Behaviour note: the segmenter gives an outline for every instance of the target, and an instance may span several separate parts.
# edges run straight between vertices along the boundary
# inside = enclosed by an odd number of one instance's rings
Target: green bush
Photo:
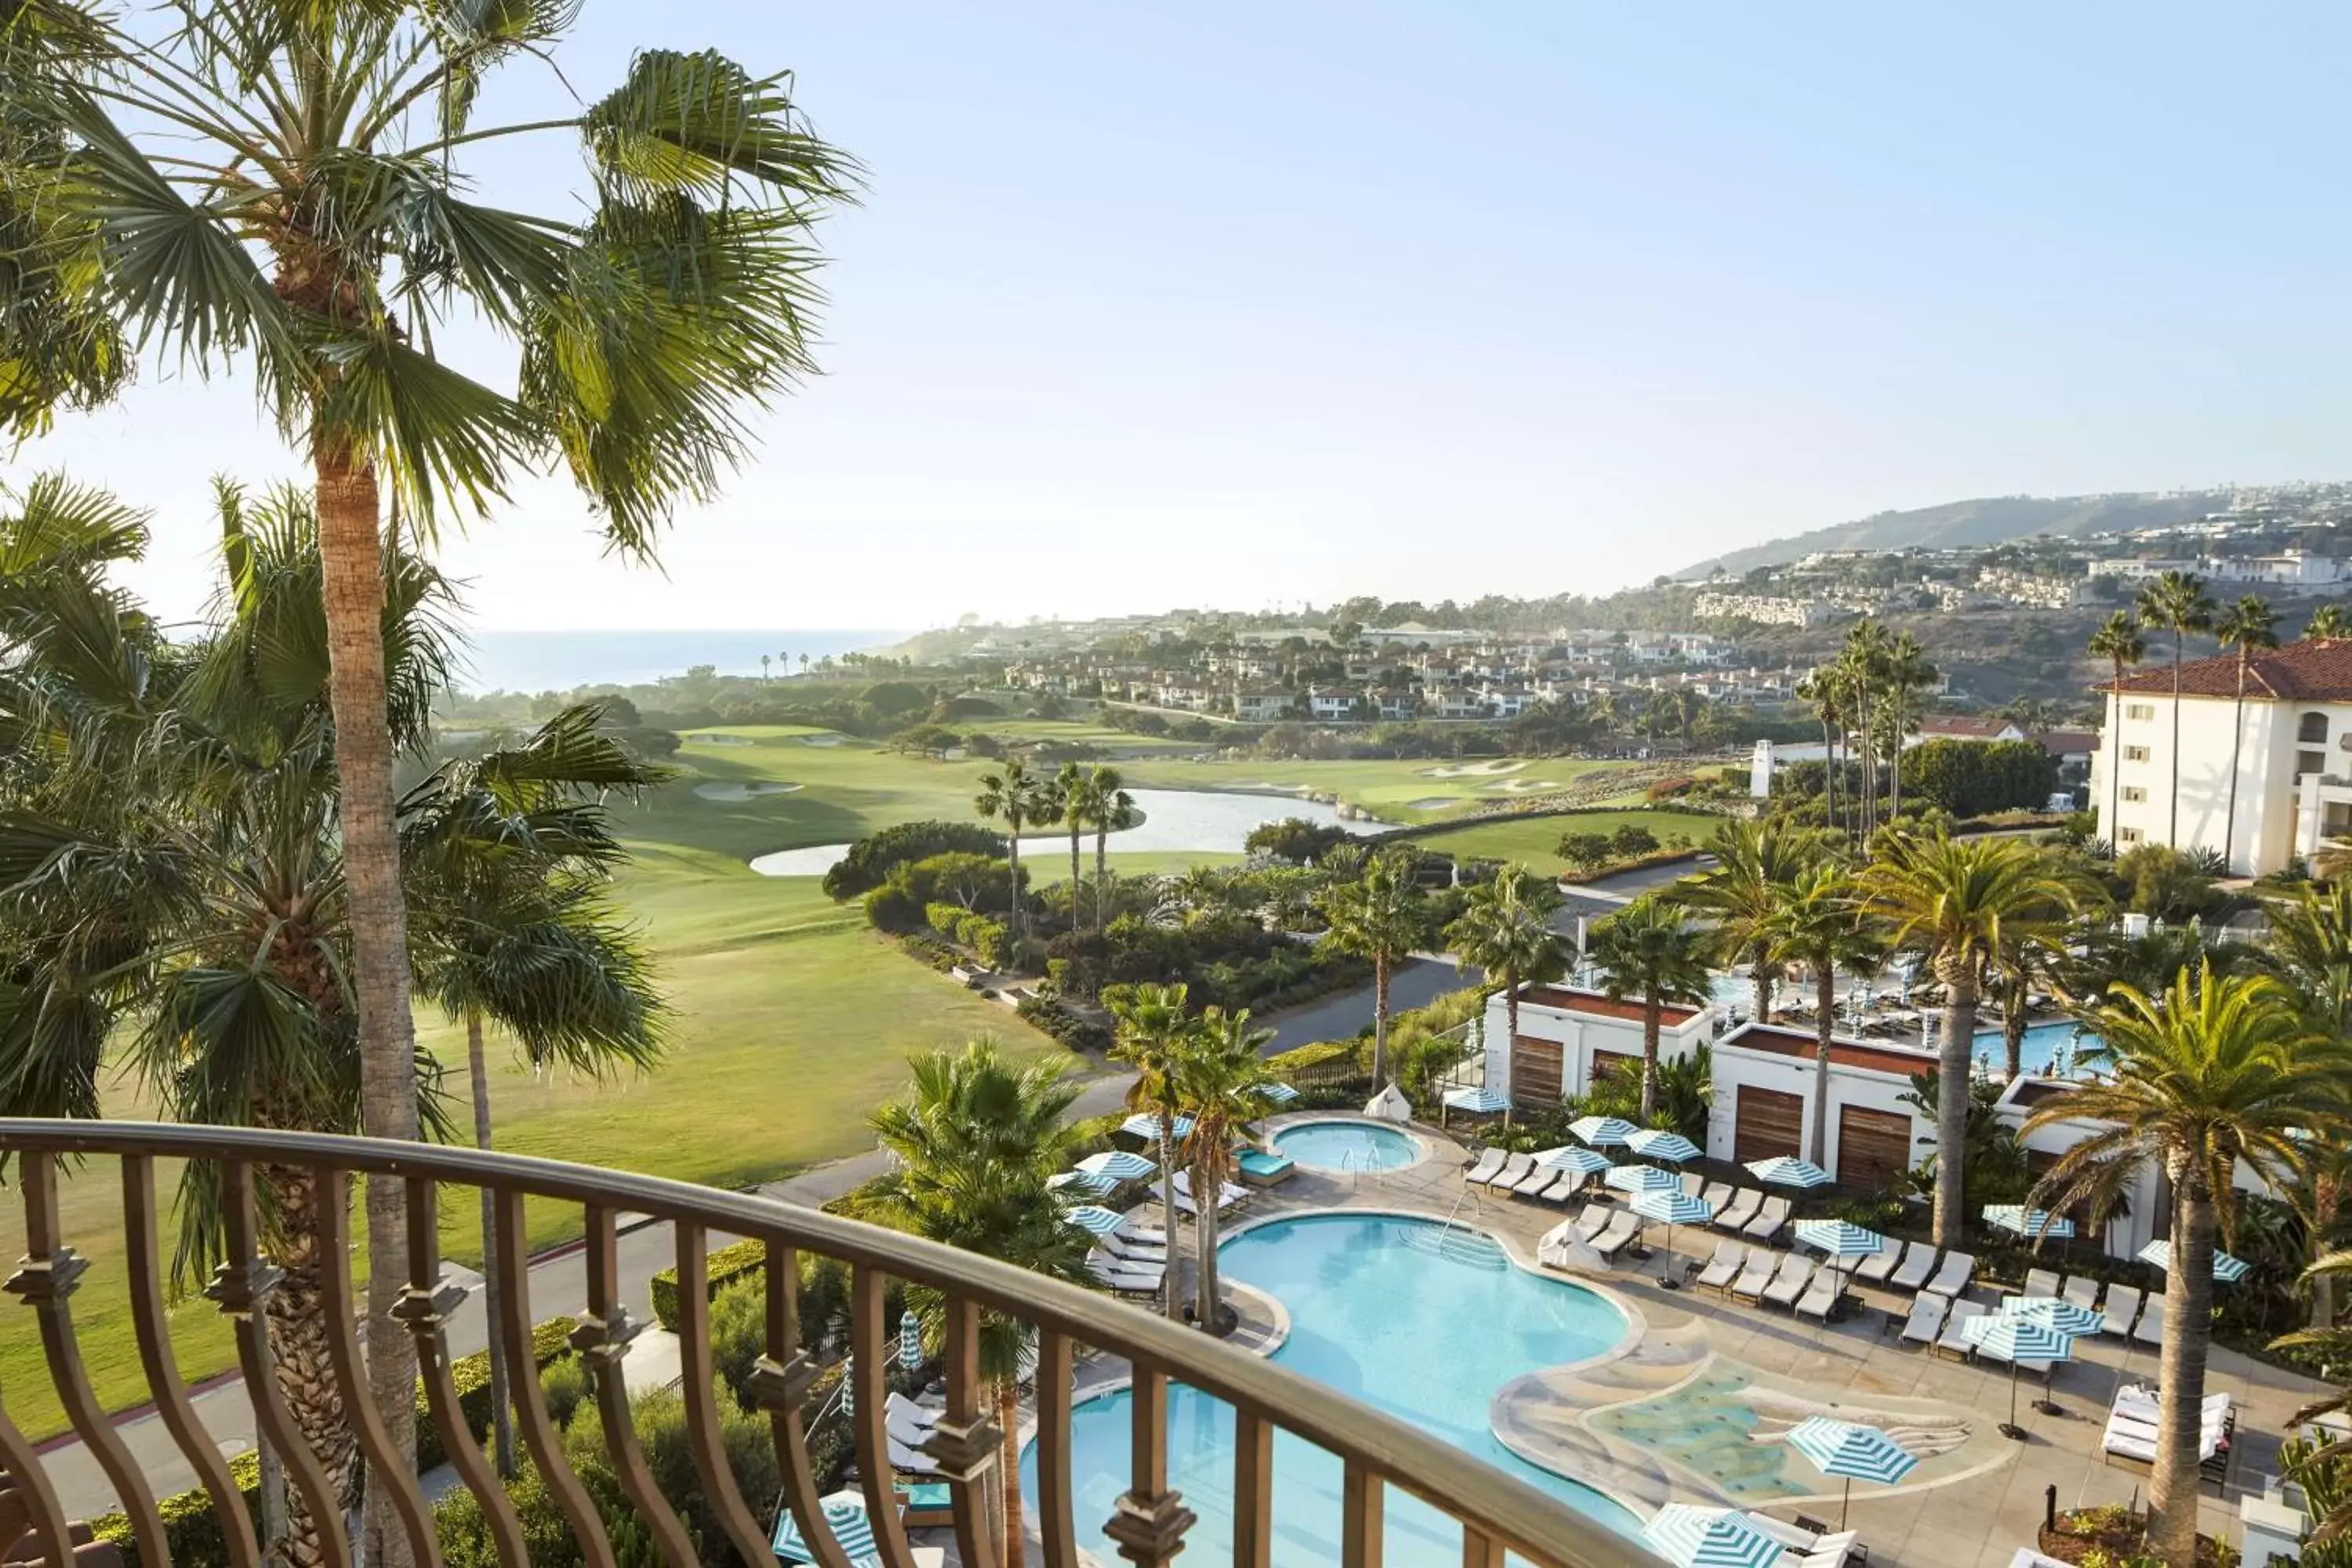
[[[864,895],[863,907],[866,919],[875,929],[898,933],[914,931],[925,924],[922,902],[904,884],[887,881]]]
[[[919,932],[897,935],[894,939],[901,950],[941,973],[946,973],[963,962],[963,956],[961,952],[929,936]]]
[[[1018,1016],[1073,1050],[1100,1054],[1108,1051],[1114,1042],[1111,1029],[1105,1024],[1082,1016],[1057,998],[1025,996],[1015,1005]]]
[[[753,1238],[710,1252],[706,1258],[707,1271],[704,1297],[707,1301],[719,1289],[763,1267],[766,1257],[765,1242]],[[675,1267],[657,1272],[651,1280],[651,1301],[654,1317],[660,1326],[675,1333],[679,1329],[679,1279]]]
[[[959,923],[956,933],[959,940],[977,955],[982,963],[992,969],[1001,967],[1008,956],[1010,931],[1005,923],[983,914],[971,913],[965,915]]]
[[[825,873],[822,886],[827,895],[840,901],[881,886],[893,868],[948,852],[961,851],[998,858],[1007,855],[1009,845],[1005,836],[971,822],[920,821],[888,826],[852,844],[843,858]]]
[[[925,910],[926,921],[930,928],[943,936],[952,937],[959,930],[961,923],[969,912],[961,906],[950,901],[939,900],[929,903]]]
[[[493,1415],[488,1353],[486,1350],[451,1362],[451,1379],[457,1394],[460,1412],[468,1430],[479,1438],[489,1431]],[[568,1337],[577,1321],[568,1316],[551,1319],[535,1325],[530,1335],[534,1365],[542,1371],[573,1354]],[[420,1381],[416,1408],[416,1447],[420,1469],[430,1469],[446,1461],[447,1456],[432,1424],[428,1405]]]
[[[226,1537],[208,1493],[199,1487],[159,1499],[157,1504],[173,1568],[223,1568],[230,1561]],[[131,1523],[125,1515],[115,1511],[87,1521],[96,1540],[116,1544],[132,1568],[140,1562]],[[249,1450],[229,1460],[230,1478],[245,1499],[249,1514],[256,1510],[259,1485],[259,1458]]]

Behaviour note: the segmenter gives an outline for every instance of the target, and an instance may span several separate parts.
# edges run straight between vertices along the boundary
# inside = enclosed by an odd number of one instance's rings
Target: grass
[[[1717,819],[1647,810],[1624,810],[1490,821],[1460,827],[1442,827],[1412,836],[1416,843],[1461,857],[1480,858],[1523,864],[1537,872],[1556,876],[1568,874],[1572,868],[1556,852],[1561,836],[1570,832],[1612,833],[1628,824],[1645,827],[1664,841],[1674,833],[1703,845],[1713,834]]]
[[[1129,785],[1192,789],[1279,786],[1337,797],[1339,802],[1367,808],[1385,821],[1409,825],[1438,822],[1476,805],[1490,806],[1522,795],[1549,795],[1644,765],[1633,763],[1570,759],[1475,759],[1465,761],[1237,761],[1150,758],[1119,764]]]

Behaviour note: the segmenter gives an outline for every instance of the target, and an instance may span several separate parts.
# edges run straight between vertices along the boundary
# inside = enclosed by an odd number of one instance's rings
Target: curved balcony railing
[[[981,1312],[993,1310],[1036,1331],[1038,1531],[1048,1568],[1078,1564],[1070,1437],[1074,1353],[1080,1345],[1125,1358],[1134,1369],[1132,1477],[1102,1531],[1138,1568],[1168,1563],[1196,1521],[1169,1483],[1167,1401],[1173,1382],[1223,1399],[1235,1410],[1232,1561],[1240,1568],[1264,1568],[1275,1542],[1274,1433],[1285,1430],[1337,1456],[1342,1464],[1341,1560],[1352,1568],[1381,1563],[1385,1489],[1413,1494],[1461,1523],[1466,1568],[1499,1568],[1507,1551],[1543,1568],[1633,1568],[1653,1561],[1592,1521],[1461,1450],[1265,1360],[1144,1311],[983,1257],[774,1200],[583,1165],[428,1144],[173,1124],[0,1119],[0,1151],[14,1157],[26,1211],[28,1254],[8,1284],[37,1313],[48,1371],[72,1428],[112,1483],[148,1565],[168,1563],[155,1497],[95,1398],[80,1364],[68,1300],[86,1266],[61,1230],[57,1175],[61,1156],[109,1156],[120,1163],[130,1302],[142,1363],[158,1415],[215,1503],[234,1568],[257,1568],[261,1557],[238,1491],[181,1384],[167,1333],[155,1161],[171,1158],[217,1163],[227,1255],[208,1293],[230,1317],[258,1424],[315,1520],[339,1519],[324,1473],[268,1375],[262,1305],[276,1278],[257,1249],[256,1171],[310,1171],[320,1182],[319,1243],[332,1369],[373,1485],[386,1486],[420,1568],[441,1568],[431,1509],[370,1405],[350,1273],[349,1182],[376,1173],[404,1181],[408,1218],[406,1288],[394,1315],[415,1337],[431,1420],[459,1478],[478,1500],[507,1568],[528,1564],[519,1521],[457,1404],[444,1328],[465,1290],[444,1280],[435,1222],[442,1187],[487,1190],[497,1206],[499,1241],[490,1258],[517,1431],[574,1531],[589,1568],[613,1568],[614,1554],[597,1510],[567,1463],[533,1368],[523,1205],[528,1197],[577,1203],[584,1211],[586,1301],[573,1342],[583,1346],[616,1469],[668,1562],[692,1568],[695,1551],[656,1490],[632,1433],[617,1355],[630,1331],[615,1261],[616,1217],[647,1214],[672,1225],[680,1280],[701,1281],[713,1233],[765,1241],[765,1351],[751,1382],[770,1422],[787,1505],[823,1568],[848,1568],[824,1518],[799,1414],[820,1370],[800,1345],[796,1255],[822,1253],[850,1268],[856,1463],[880,1560],[890,1568],[913,1562],[894,1498],[886,1430],[887,1292],[894,1281],[935,1288],[944,1299],[946,1409],[925,1448],[950,1489],[958,1556],[964,1568],[1003,1568],[984,1501],[1002,1447],[978,1363]],[[720,1439],[706,1292],[690,1285],[678,1293],[682,1389],[690,1447],[706,1499],[744,1563],[772,1562],[767,1501],[740,1495]],[[36,1545],[51,1563],[71,1561],[67,1522],[33,1447],[0,1405],[0,1468],[24,1480]],[[320,1543],[330,1568],[350,1568],[350,1548],[331,1528]]]

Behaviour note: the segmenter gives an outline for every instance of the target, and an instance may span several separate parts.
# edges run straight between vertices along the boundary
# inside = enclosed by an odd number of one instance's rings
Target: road
[[[1368,981],[1363,985],[1264,1016],[1253,1021],[1277,1031],[1269,1050],[1280,1051],[1322,1041],[1351,1037],[1370,1026],[1374,1016],[1374,985]],[[1398,967],[1391,980],[1391,1015],[1426,1005],[1442,994],[1480,983],[1477,969],[1461,970],[1447,955],[1414,955]]]

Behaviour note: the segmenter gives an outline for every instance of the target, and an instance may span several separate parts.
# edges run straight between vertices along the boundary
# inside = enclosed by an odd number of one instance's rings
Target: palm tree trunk
[[[1977,1010],[1977,979],[1972,960],[1940,962],[1937,973],[1948,990],[1938,1068],[1937,1139],[1931,1238],[1940,1249],[1961,1246],[1965,1221],[1965,1133],[1969,1104],[1971,1056]]]
[[[2233,711],[2233,732],[2231,762],[2225,817],[2225,831],[2222,851],[2225,872],[2233,869],[2234,820],[2242,743],[2242,716],[2247,670],[2245,652],[2242,647],[2237,676],[2236,698]]]
[[[1020,1479],[1019,1410],[1017,1383],[1009,1377],[997,1384],[998,1419],[1003,1436],[999,1464],[1001,1508],[1003,1525],[1001,1563],[1007,1568],[1021,1568],[1025,1557],[1024,1507]]]
[[[1899,682],[1891,690],[1891,723],[1890,801],[1888,818],[1890,822],[1898,821],[1900,813],[1900,772],[1904,752],[1906,689]]]
[[[1095,930],[1099,932],[1105,929],[1105,899],[1107,885],[1107,824],[1097,821],[1095,843],[1096,871],[1092,902]]]
[[[2315,1260],[2331,1248],[2342,1192],[2335,1175],[2324,1172],[2315,1174],[2313,1181],[2313,1210],[2307,1228],[2305,1247],[2311,1259]],[[2309,1327],[2315,1330],[2333,1327],[2335,1316],[2334,1277],[2326,1271],[2310,1277]]]
[[[1518,981],[1516,970],[1507,968],[1505,974],[1507,1037],[1505,1059],[1507,1063],[1514,1057],[1519,1031],[1520,1005],[1518,992]],[[1508,1110],[1506,1107],[1506,1123],[1508,1119]],[[1480,1033],[1482,1043],[1484,1031],[1482,1025]],[[1564,1083],[1560,1089],[1565,1092]]]
[[[2173,1171],[2172,1257],[2163,1301],[2165,1339],[2159,1360],[2159,1428],[2150,1481],[2147,1539],[2148,1551],[2173,1568],[2194,1568],[2200,1482],[2199,1451],[2211,1310],[2211,1272],[2215,1238],[2214,1202],[2184,1166]]]
[[[1816,967],[1816,1057],[1814,1079],[1814,1112],[1810,1157],[1812,1163],[1827,1170],[1827,1123],[1830,1106],[1831,1044],[1833,1027],[1835,969],[1825,961]]]
[[[2120,827],[2119,821],[2119,778],[2122,752],[2120,742],[2120,722],[2121,719],[2120,683],[2125,667],[2119,658],[2114,661],[2114,675],[2109,715],[2102,742],[2108,750],[2111,793],[2109,821],[2110,836],[2109,848],[2111,857],[2119,853]]]
[[[493,1419],[493,1458],[499,1476],[510,1479],[515,1475],[515,1439],[507,1392],[508,1373],[501,1337],[494,1328],[499,1322],[500,1297],[496,1270],[486,1267],[483,1272],[483,1303],[487,1322],[494,1327],[488,1346],[490,1398]],[[478,1009],[468,1009],[466,1018],[468,1068],[476,1148],[487,1152],[492,1149],[492,1124],[482,1016]],[[486,1187],[480,1194],[482,1246],[485,1259],[495,1257],[497,1205],[493,1192]]]
[[[1178,1214],[1175,1199],[1175,1173],[1172,1120],[1164,1107],[1160,1112],[1159,1128],[1160,1159],[1161,1173],[1163,1235],[1171,1247],[1178,1233]],[[1163,1308],[1165,1315],[1172,1323],[1181,1318],[1176,1274],[1171,1268],[1163,1274]]]
[[[400,878],[382,620],[384,604],[377,478],[363,456],[341,446],[320,444],[313,456],[340,798],[339,813],[358,1003],[362,1131],[373,1137],[412,1141],[419,1134],[404,903]],[[373,1175],[367,1180],[369,1372],[372,1398],[403,1462],[414,1466],[415,1359],[414,1340],[391,1317],[406,1275],[404,1183],[395,1176]],[[408,1568],[410,1552],[386,1486],[369,1487],[364,1555],[372,1568]]]
[[[1070,858],[1071,874],[1070,889],[1071,910],[1071,931],[1075,932],[1082,929],[1079,909],[1079,900],[1083,886],[1081,871],[1081,828],[1074,817],[1070,833]]]
[[[2171,784],[2168,846],[2179,848],[2178,831],[2180,711],[2180,675],[2185,628],[2176,626],[2176,642],[2172,670],[2173,712],[2171,743]]]
[[[2005,1051],[2005,1064],[2009,1081],[2015,1082],[2021,1073],[2022,1043],[2026,1029],[2025,986],[2021,984],[2004,988],[2002,998],[2003,1013],[2002,1025]]]
[[[1654,1112],[1657,1074],[1657,1061],[1662,1017],[1662,996],[1654,989],[1646,993],[1643,1018],[1643,1069],[1640,1101],[1640,1115],[1644,1124],[1648,1124]]]
[[[1389,1005],[1390,973],[1388,958],[1384,952],[1375,955],[1374,1076],[1376,1091],[1386,1088],[1386,1038]]]
[[[1019,819],[1008,814],[1008,858],[1010,901],[1010,930],[1013,947],[1017,950],[1021,943],[1023,930],[1023,891],[1020,874]]]
[[[268,1249],[285,1277],[265,1303],[273,1373],[307,1447],[315,1454],[346,1509],[358,1498],[359,1457],[332,1369],[320,1270],[330,1263],[320,1256],[317,1244],[320,1191],[316,1173],[303,1168],[272,1166],[264,1171],[278,1210]],[[311,1517],[309,1501],[299,1487],[284,1487],[286,1562],[294,1568],[316,1568],[327,1561],[321,1540],[323,1531],[343,1531],[344,1520],[320,1521]],[[406,1416],[413,1436],[415,1416],[413,1396]]]
[[[1772,964],[1769,955],[1759,952],[1751,968],[1751,980],[1755,1001],[1754,1020],[1760,1024],[1769,1022],[1773,984]]]
[[[1192,1177],[1198,1211],[1196,1219],[1195,1286],[1193,1309],[1196,1326],[1206,1331],[1215,1331],[1217,1299],[1214,1267],[1217,1240],[1217,1205],[1211,1196],[1221,1192],[1223,1176],[1221,1150],[1216,1157],[1203,1156]]]

